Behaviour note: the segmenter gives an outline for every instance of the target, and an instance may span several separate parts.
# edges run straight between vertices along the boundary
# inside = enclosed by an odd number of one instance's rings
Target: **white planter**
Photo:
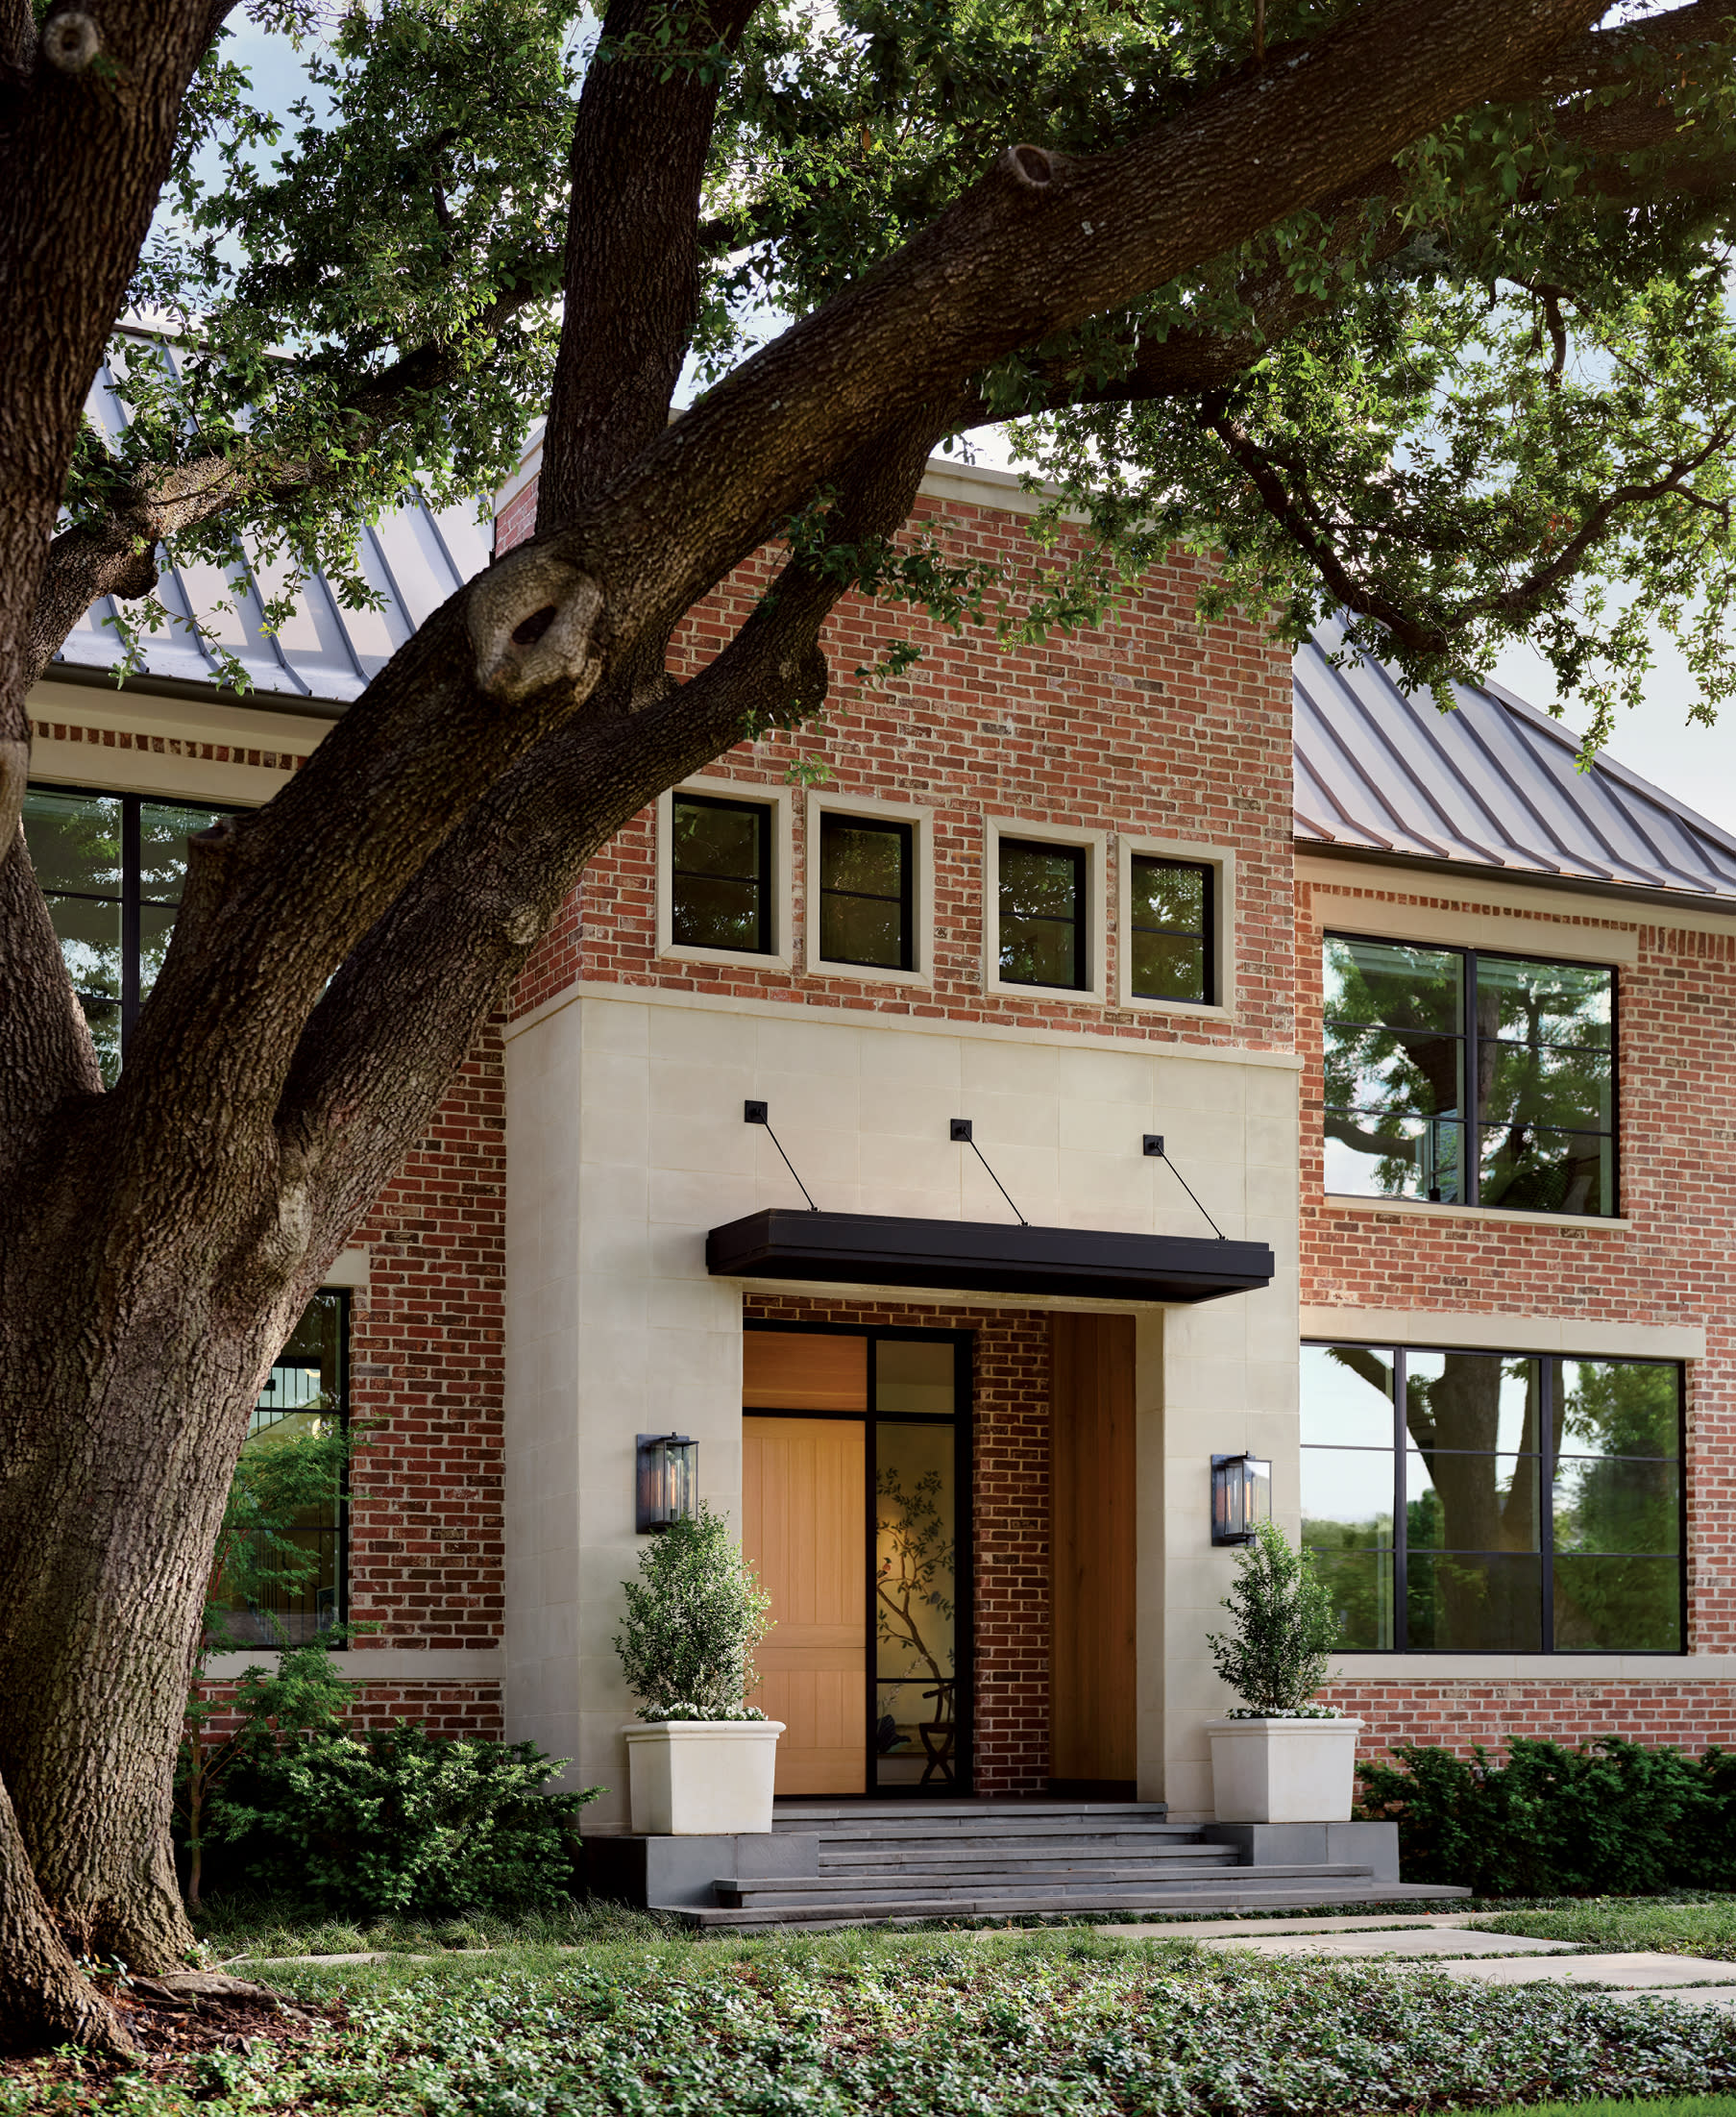
[[[657,1835],[700,1835],[771,1832],[776,1740],[785,1724],[768,1721],[681,1721],[634,1724],[624,1731],[628,1753],[631,1827],[635,1834]]]
[[[1285,1823],[1348,1822],[1354,1798],[1356,1740],[1364,1723],[1353,1718],[1215,1719],[1207,1723],[1211,1751],[1215,1819],[1219,1822]]]

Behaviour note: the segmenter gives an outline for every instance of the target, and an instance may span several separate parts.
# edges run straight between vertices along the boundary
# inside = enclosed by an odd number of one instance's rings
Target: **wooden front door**
[[[744,1416],[743,1548],[770,1600],[775,1628],[755,1654],[762,1680],[751,1701],[787,1727],[778,1744],[775,1790],[780,1795],[861,1794],[867,1790],[865,1726],[867,1686],[866,1523],[866,1427],[859,1419]]]
[[[1136,1342],[1134,1318],[1124,1316],[1061,1312],[1051,1317],[1051,1776],[1059,1790],[1103,1798],[1132,1797],[1137,1768],[1136,1605]]]

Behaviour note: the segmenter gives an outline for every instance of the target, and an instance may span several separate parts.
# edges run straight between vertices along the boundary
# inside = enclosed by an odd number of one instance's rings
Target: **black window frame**
[[[1507,1655],[1533,1652],[1557,1657],[1566,1664],[1598,1653],[1677,1662],[1690,1654],[1687,1455],[1687,1364],[1680,1360],[1584,1353],[1330,1339],[1304,1339],[1304,1350],[1356,1345],[1392,1359],[1393,1458],[1392,1643],[1389,1647],[1344,1645],[1337,1652],[1363,1654]],[[1411,1646],[1408,1640],[1408,1520],[1407,1458],[1412,1448],[1406,1413],[1411,1357],[1464,1354],[1499,1361],[1535,1360],[1539,1366],[1538,1447],[1534,1452],[1538,1465],[1538,1551],[1540,1574],[1540,1639],[1531,1647]],[[1674,1558],[1677,1570],[1677,1645],[1668,1649],[1608,1644],[1563,1648],[1554,1644],[1554,1498],[1559,1462],[1577,1452],[1556,1447],[1555,1388],[1563,1366],[1580,1362],[1607,1366],[1656,1367],[1675,1374],[1675,1455],[1672,1458],[1626,1457],[1611,1461],[1673,1461],[1676,1467],[1676,1549],[1675,1553],[1615,1553],[1608,1556]],[[1301,1441],[1301,1453],[1358,1453],[1358,1445]],[[1374,1454],[1384,1451],[1365,1442],[1359,1452]],[[1505,1554],[1452,1553],[1458,1558]]]
[[[816,925],[813,939],[817,962],[827,966],[835,964],[876,972],[915,972],[917,968],[916,949],[916,878],[917,830],[914,822],[822,806],[819,810],[816,867]],[[894,836],[900,848],[900,889],[896,898],[899,908],[899,958],[896,964],[876,963],[867,959],[832,954],[823,948],[825,902],[830,897],[883,903],[895,900],[876,893],[839,889],[825,884],[825,836],[833,825]]]
[[[121,886],[118,899],[121,911],[120,1046],[123,1059],[143,1004],[139,975],[142,951],[142,911],[146,907],[179,910],[179,902],[143,896],[141,811],[144,807],[192,810],[217,817],[250,813],[239,804],[205,801],[159,792],[122,791],[31,777],[25,794],[37,792],[91,800],[114,801],[121,805]],[[46,894],[89,902],[113,902],[116,898],[97,893],[56,889]],[[109,995],[89,994],[74,986],[82,1008],[92,1002],[105,1007],[115,1004]]]
[[[1133,850],[1129,856],[1129,898],[1125,942],[1128,951],[1127,990],[1132,998],[1154,1003],[1188,1006],[1216,1006],[1218,990],[1216,930],[1218,878],[1216,867],[1211,862]],[[1199,940],[1202,946],[1202,993],[1197,999],[1140,990],[1135,983],[1133,934],[1150,932],[1176,938]],[[1201,927],[1194,929],[1159,925],[1135,917],[1136,893],[1135,886],[1140,866],[1200,874],[1203,879]]]
[[[1464,1108],[1456,1122],[1461,1132],[1459,1166],[1462,1195],[1455,1200],[1373,1192],[1333,1193],[1330,1195],[1364,1198],[1382,1203],[1480,1208],[1482,1117],[1479,1091],[1479,1033],[1477,1002],[1479,963],[1483,960],[1532,963],[1600,972],[1609,978],[1609,1124],[1607,1133],[1580,1129],[1578,1137],[1609,1140],[1610,1203],[1607,1211],[1506,1206],[1500,1200],[1485,1209],[1493,1212],[1536,1213],[1564,1219],[1614,1219],[1622,1218],[1620,1010],[1622,982],[1617,965],[1565,955],[1486,948],[1411,937],[1331,929],[1322,931],[1322,951],[1331,941],[1417,949],[1457,956],[1461,963],[1460,996]],[[1351,1027],[1384,1028],[1391,1024],[1357,1022],[1329,1014],[1322,999],[1322,1037],[1338,1021]],[[1323,1103],[1324,1115],[1331,1116],[1337,1106]]]
[[[674,948],[699,949],[713,956],[777,954],[775,907],[777,884],[774,825],[776,810],[773,802],[726,797],[677,788],[672,793],[671,836],[669,850],[671,942]],[[682,804],[719,811],[748,814],[755,819],[761,873],[756,923],[757,941],[750,947],[716,947],[711,944],[682,941],[676,931],[678,887],[683,875],[738,882],[744,877],[715,875],[707,871],[684,869],[678,864],[674,825],[675,810]]]
[[[318,1533],[331,1538],[334,1560],[333,1613],[330,1626],[316,1626],[316,1637],[335,1632],[339,1637],[328,1639],[328,1651],[345,1651],[351,1643],[346,1632],[350,1622],[351,1586],[351,1466],[347,1461],[340,1473],[334,1519],[330,1530]],[[316,1289],[314,1299],[334,1298],[337,1304],[337,1401],[334,1410],[340,1432],[348,1436],[352,1429],[353,1332],[355,1309],[353,1288],[328,1285]],[[276,1367],[288,1346],[288,1340],[272,1365]],[[260,1651],[275,1651],[271,1642],[260,1641]],[[236,1650],[251,1653],[256,1650],[249,1646]]]
[[[1090,876],[1091,848],[1072,841],[1024,836],[1015,831],[1001,832],[996,840],[995,940],[994,956],[997,984],[1030,992],[1088,993],[1092,990]],[[1065,983],[1011,977],[1001,966],[1003,961],[1001,891],[1005,851],[1010,848],[1069,858],[1075,873],[1075,916],[1070,920],[1054,919],[1054,923],[1073,926],[1075,976]]]

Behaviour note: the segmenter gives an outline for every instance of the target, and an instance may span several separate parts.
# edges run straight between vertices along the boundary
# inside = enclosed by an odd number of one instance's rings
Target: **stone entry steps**
[[[1170,1823],[1161,1803],[941,1800],[931,1802],[780,1803],[772,1829],[806,1857],[774,1861],[785,1873],[718,1878],[715,1906],[697,1905],[683,1914],[702,1928],[739,1930],[873,1924],[936,1918],[1084,1913],[1092,1910],[1208,1911],[1460,1897],[1462,1890],[1403,1884],[1351,1860],[1284,1860],[1243,1865],[1237,1845],[1210,1840],[1202,1827]]]

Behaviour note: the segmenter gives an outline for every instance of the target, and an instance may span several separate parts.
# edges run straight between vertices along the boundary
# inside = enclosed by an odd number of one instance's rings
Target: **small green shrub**
[[[1511,1737],[1506,1765],[1493,1764],[1480,1745],[1470,1761],[1439,1748],[1395,1745],[1400,1766],[1359,1763],[1360,1816],[1397,1820],[1406,1880],[1464,1884],[1483,1896],[1633,1895],[1674,1888],[1736,1887],[1736,1754],[1712,1750],[1702,1759],[1608,1736],[1576,1751],[1549,1741]]]
[[[769,1602],[731,1535],[726,1519],[702,1504],[697,1516],[675,1521],[643,1553],[638,1580],[623,1583],[627,1622],[614,1642],[629,1690],[643,1701],[639,1716],[646,1719],[763,1717],[744,1712],[744,1699],[756,1681],[751,1651],[768,1630]]]
[[[562,1764],[532,1745],[439,1738],[418,1725],[401,1722],[389,1728],[306,1735],[255,1760],[244,1784],[218,1803],[212,1833],[236,1845],[238,1880],[330,1913],[443,1918],[479,1910],[550,1907],[572,1883],[571,1821],[600,1789],[550,1794],[542,1789]]]
[[[1326,1680],[1338,1631],[1330,1591],[1314,1575],[1308,1554],[1293,1550],[1281,1528],[1269,1521],[1258,1525],[1255,1541],[1242,1550],[1232,1593],[1222,1604],[1236,1619],[1232,1635],[1207,1635],[1217,1673],[1245,1702],[1245,1712],[1257,1716],[1308,1716],[1311,1701]],[[1311,1713],[1324,1717],[1330,1709],[1311,1708]]]

